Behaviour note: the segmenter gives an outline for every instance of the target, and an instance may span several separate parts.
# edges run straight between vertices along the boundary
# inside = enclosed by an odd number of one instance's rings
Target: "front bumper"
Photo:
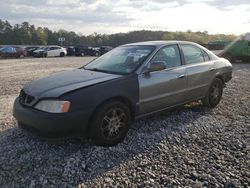
[[[20,127],[28,131],[43,137],[61,137],[75,135],[79,135],[84,136],[86,132],[88,121],[88,113],[80,111],[75,112],[71,112],[60,114],[56,114],[44,112],[28,107],[24,106],[19,102],[19,98],[17,98],[14,103],[13,111],[13,115],[17,120]]]

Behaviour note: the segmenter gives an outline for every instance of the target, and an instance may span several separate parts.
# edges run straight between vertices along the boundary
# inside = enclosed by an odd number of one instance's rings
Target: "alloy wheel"
[[[213,104],[217,104],[220,100],[222,94],[222,90],[221,86],[219,82],[215,82],[212,87],[211,89],[210,96],[210,100]]]
[[[127,118],[125,112],[120,108],[113,108],[105,114],[103,119],[102,122],[101,128],[101,132],[104,137],[109,140],[117,138],[120,134],[125,126],[126,126],[126,122]]]

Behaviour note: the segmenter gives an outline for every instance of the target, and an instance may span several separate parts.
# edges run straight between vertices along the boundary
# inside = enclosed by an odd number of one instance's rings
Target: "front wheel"
[[[129,109],[126,105],[118,101],[113,101],[106,103],[100,107],[94,115],[91,125],[90,130],[91,139],[96,145],[105,146],[112,146],[117,144],[121,142],[125,137],[129,129],[129,126],[131,121],[131,117]]]
[[[43,53],[42,56],[43,57],[47,57],[48,56],[47,53]]]
[[[212,82],[212,83],[207,94],[205,98],[202,99],[202,103],[206,106],[212,108],[216,107],[219,103],[221,99],[223,91],[223,83],[221,79],[217,78]]]

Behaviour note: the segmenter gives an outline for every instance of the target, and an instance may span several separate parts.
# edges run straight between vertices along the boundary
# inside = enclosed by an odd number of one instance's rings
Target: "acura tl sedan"
[[[212,108],[217,106],[222,96],[224,86],[232,77],[232,66],[228,60],[218,57],[208,50],[196,43],[176,41],[154,41],[129,44],[118,47],[78,69],[60,73],[28,83],[23,88],[15,101],[13,112],[14,116],[17,120],[20,127],[37,134],[48,137],[61,136],[76,134],[81,136],[90,138],[96,145],[109,146],[115,145],[123,140],[133,120],[197,100],[201,100],[205,106]]]

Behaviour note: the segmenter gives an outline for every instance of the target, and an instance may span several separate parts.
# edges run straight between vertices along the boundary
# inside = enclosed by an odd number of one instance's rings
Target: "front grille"
[[[26,105],[30,105],[35,99],[33,96],[26,94],[22,89],[19,96],[19,99],[20,103]]]

